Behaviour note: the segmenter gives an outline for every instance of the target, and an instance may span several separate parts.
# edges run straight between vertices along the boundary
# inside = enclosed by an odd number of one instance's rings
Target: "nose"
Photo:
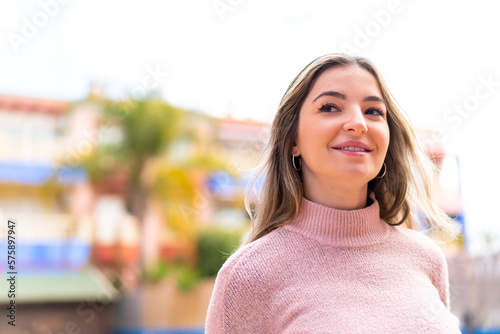
[[[366,133],[368,129],[366,123],[364,116],[361,110],[357,109],[358,110],[352,110],[346,113],[346,119],[343,126],[344,130],[344,131],[349,132],[355,134],[359,134]]]

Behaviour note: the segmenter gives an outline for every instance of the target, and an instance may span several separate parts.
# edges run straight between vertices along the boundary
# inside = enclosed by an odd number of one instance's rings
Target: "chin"
[[[360,184],[366,184],[373,179],[376,175],[371,176],[373,173],[350,171],[351,172],[343,173],[340,175],[340,179],[347,181],[352,181],[353,183]]]

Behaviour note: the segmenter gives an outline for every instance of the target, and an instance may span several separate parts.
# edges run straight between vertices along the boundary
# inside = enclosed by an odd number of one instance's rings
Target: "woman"
[[[206,320],[206,333],[460,333],[458,319],[449,311],[449,291],[446,261],[440,248],[426,236],[412,229],[418,227],[423,219],[428,229],[452,233],[452,224],[445,214],[433,205],[430,198],[430,181],[432,166],[420,147],[409,123],[398,109],[381,76],[372,64],[363,58],[334,54],[320,57],[309,64],[292,82],[282,100],[272,126],[269,155],[264,165],[265,179],[260,199],[248,207],[253,219],[253,228],[244,246],[228,259],[218,274]]]

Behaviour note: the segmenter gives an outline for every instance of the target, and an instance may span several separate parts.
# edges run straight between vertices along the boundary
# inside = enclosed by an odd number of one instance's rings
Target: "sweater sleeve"
[[[216,333],[229,333],[227,323],[229,320],[230,315],[229,314],[231,310],[228,309],[226,302],[226,295],[227,291],[231,285],[232,275],[232,270],[234,266],[230,266],[227,262],[220,270],[217,275],[208,310],[205,326],[205,334]]]
[[[446,308],[450,311],[450,298],[449,285],[448,268],[447,264],[446,259],[441,249],[436,245],[436,253],[437,251],[435,265],[433,272],[434,273],[433,278],[433,283],[437,289],[439,293],[440,298]]]
[[[244,260],[240,255],[235,253],[226,262],[217,275],[208,310],[205,325],[205,334],[218,333],[265,333],[270,331],[263,315],[265,307],[264,299],[262,293],[256,293],[260,290],[256,286],[256,280],[254,268],[248,267]]]

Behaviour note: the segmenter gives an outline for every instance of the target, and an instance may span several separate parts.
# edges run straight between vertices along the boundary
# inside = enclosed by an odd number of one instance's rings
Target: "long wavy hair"
[[[252,222],[252,228],[243,244],[252,242],[264,236],[279,227],[290,223],[297,217],[304,193],[301,172],[296,171],[292,164],[292,149],[297,135],[300,110],[303,103],[319,76],[329,68],[341,66],[358,66],[371,73],[378,83],[384,101],[387,107],[387,118],[390,134],[389,147],[384,161],[386,165],[386,177],[372,179],[368,184],[368,192],[374,192],[380,207],[380,217],[388,224],[394,226],[404,224],[409,228],[419,230],[424,226],[430,230],[436,230],[452,238],[456,233],[456,229],[450,218],[433,203],[431,196],[431,182],[435,172],[435,167],[422,148],[411,125],[397,105],[381,75],[372,63],[365,58],[339,54],[330,54],[318,58],[307,65],[292,81],[282,99],[272,124],[270,138],[266,152],[245,199],[245,205]],[[261,189],[256,194],[254,186],[258,180],[263,180]]]

